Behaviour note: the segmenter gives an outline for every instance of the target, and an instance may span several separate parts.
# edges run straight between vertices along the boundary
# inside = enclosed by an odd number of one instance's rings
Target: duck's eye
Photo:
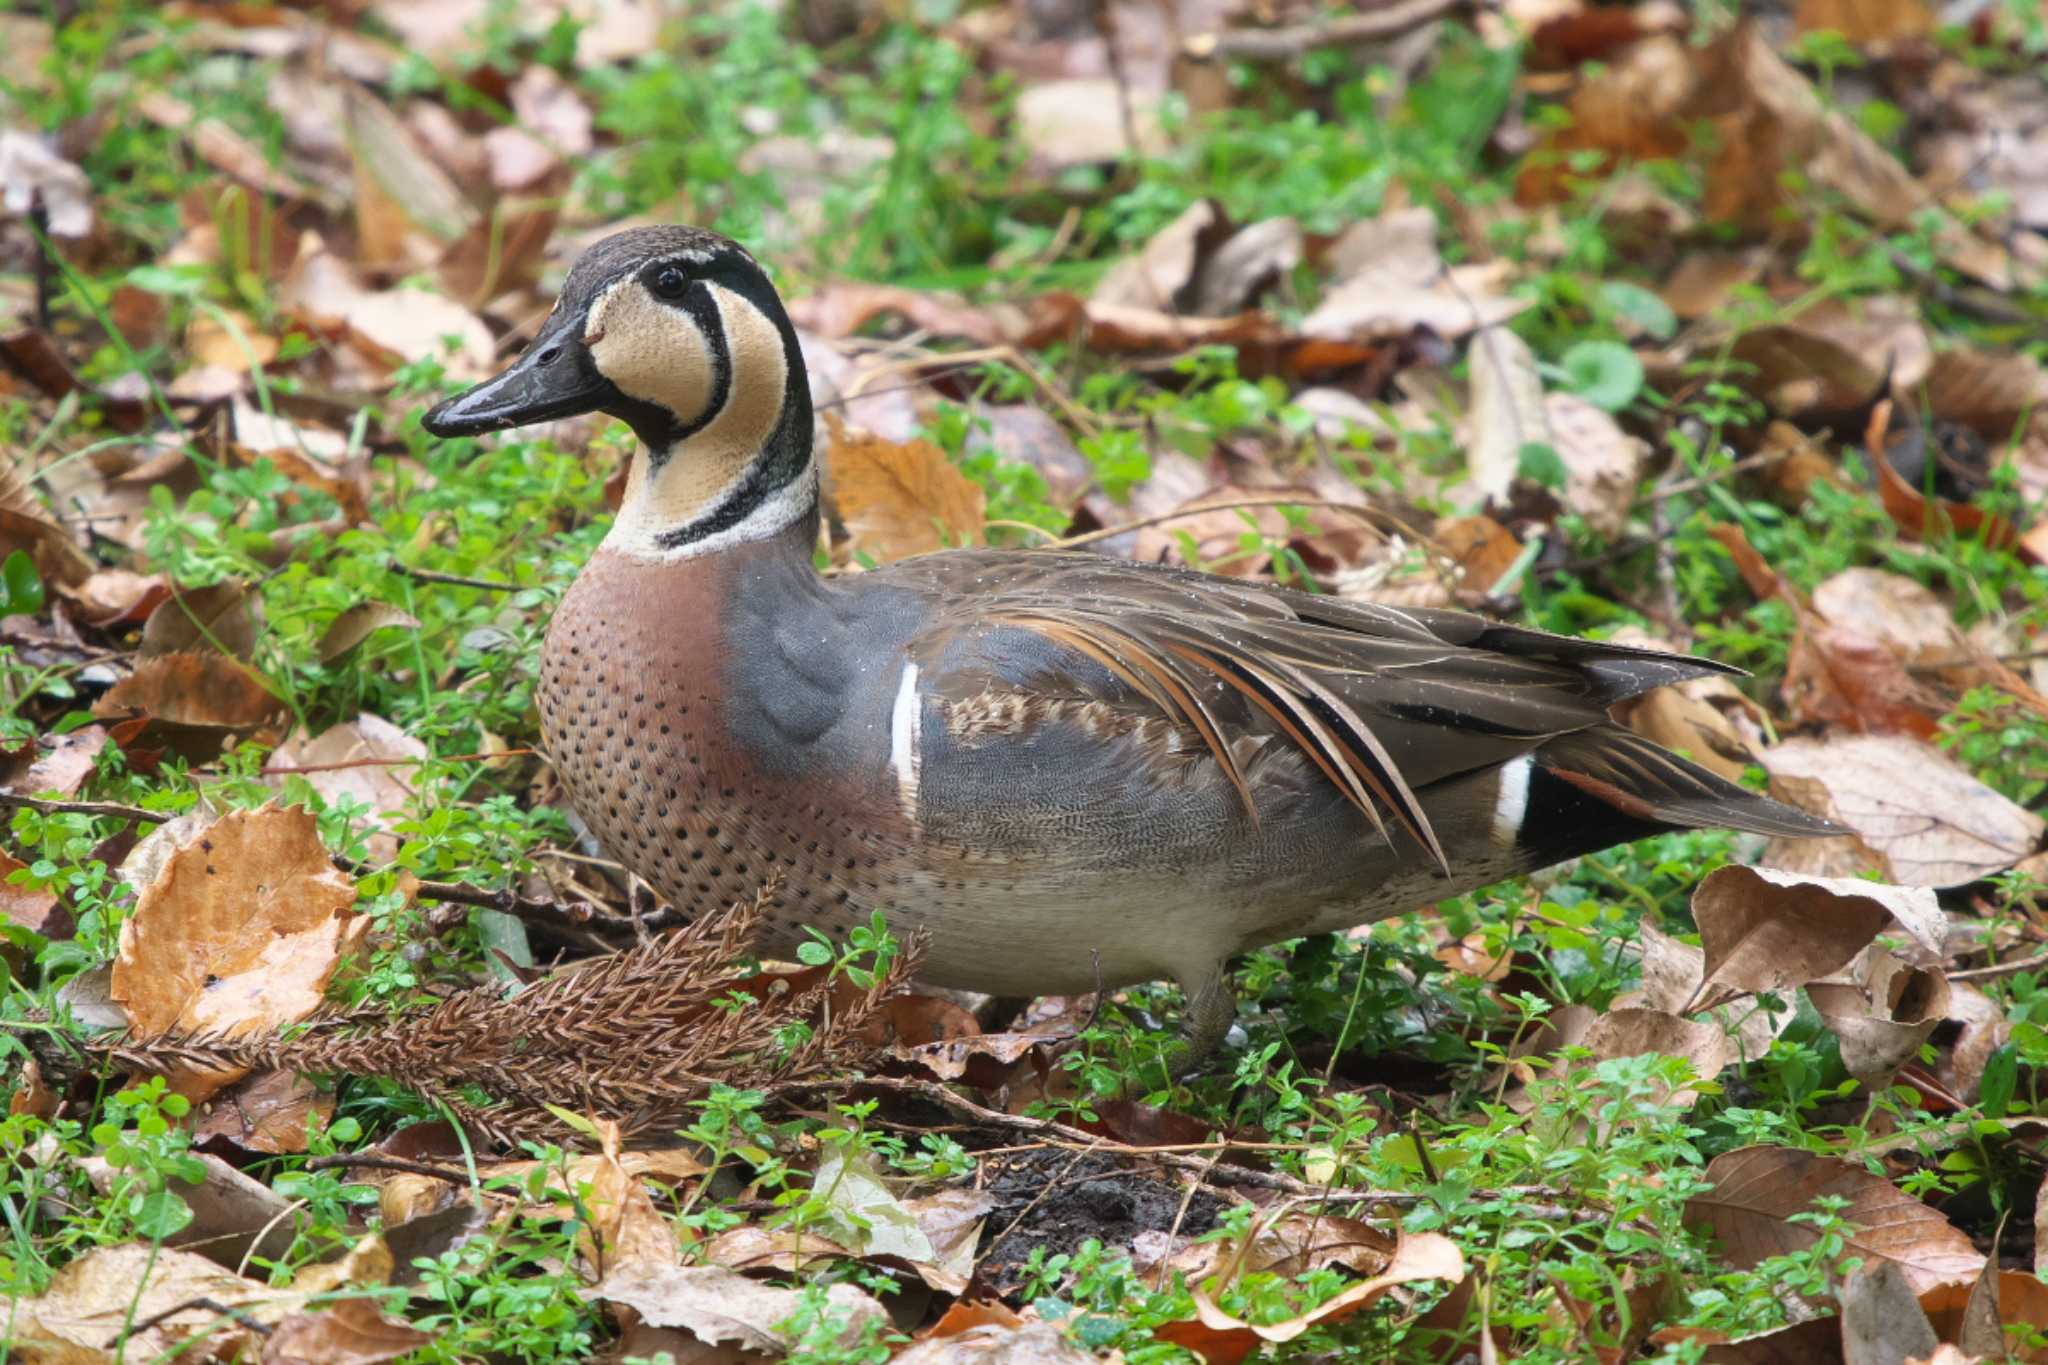
[[[655,273],[652,283],[653,292],[660,297],[668,299],[676,299],[682,296],[689,283],[687,276],[676,266],[664,266]]]

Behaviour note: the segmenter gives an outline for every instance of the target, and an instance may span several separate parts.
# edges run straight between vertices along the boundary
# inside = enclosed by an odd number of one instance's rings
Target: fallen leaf
[[[1873,1365],[1932,1355],[1940,1344],[1909,1278],[1896,1262],[1881,1259],[1857,1268],[1843,1283],[1838,1294],[1845,1365]]]
[[[779,1355],[787,1353],[794,1341],[784,1328],[797,1316],[802,1299],[799,1291],[762,1284],[723,1267],[663,1265],[644,1260],[620,1263],[596,1287],[584,1291],[585,1297],[631,1307],[653,1326],[686,1329],[708,1344],[732,1341],[747,1349]],[[860,1340],[870,1322],[888,1323],[886,1311],[869,1295],[849,1284],[837,1283],[826,1291],[826,1308],[844,1323],[839,1340],[849,1345]]]
[[[942,449],[925,438],[895,443],[849,426],[835,417],[828,419],[831,435],[828,459],[835,501],[851,542],[851,551],[884,563],[979,539],[983,525],[985,496],[981,486],[960,473]]]
[[[1791,740],[1768,749],[1759,757],[1774,778],[1806,781],[1821,800],[1809,809],[1850,829],[1882,862],[1874,870],[1902,885],[1928,887],[1960,885],[2011,867],[2038,849],[2044,830],[2043,820],[1971,777],[1942,752],[1917,740],[1891,734]],[[1790,850],[1781,843],[1773,845],[1768,860],[1782,867]]]
[[[52,939],[70,938],[74,925],[73,918],[54,891],[35,890],[14,880],[14,874],[27,872],[27,865],[0,848],[0,920]]]
[[[1709,874],[1694,892],[1690,909],[1700,928],[1704,957],[1702,982],[1687,1010],[1709,1008],[1746,994],[1784,991],[1840,970],[1894,920],[1893,902],[1906,907],[1908,917],[1921,918],[1927,908],[1913,903],[1910,889],[1859,882],[1801,877],[1765,869],[1728,865]],[[1930,907],[1932,894],[1921,893]]]
[[[432,1335],[380,1311],[372,1300],[350,1298],[320,1309],[295,1311],[278,1322],[264,1342],[260,1365],[376,1365],[416,1352],[436,1339]]]
[[[252,658],[264,624],[262,597],[246,581],[229,579],[208,587],[192,589],[172,588],[170,597],[153,611],[144,626],[138,654],[145,658],[189,652],[213,651],[245,662]]]
[[[1848,1238],[1849,1253],[1896,1263],[1916,1291],[1975,1276],[1985,1260],[1966,1236],[1933,1209],[1855,1163],[1791,1148],[1758,1145],[1731,1150],[1711,1160],[1706,1173],[1713,1189],[1686,1202],[1686,1222],[1714,1234],[1731,1263],[1751,1269],[1767,1257],[1801,1252],[1815,1243],[1820,1232],[1809,1224],[1788,1221],[1792,1215],[1810,1211],[1816,1198],[1828,1194],[1848,1201],[1842,1216],[1857,1228]]]
[[[110,688],[94,705],[94,714],[102,719],[143,721],[148,724],[123,740],[125,746],[140,743],[172,746],[196,762],[214,757],[233,734],[252,732],[274,719],[283,707],[259,677],[243,665],[215,652],[159,655],[139,661],[133,673]]]
[[[1466,1275],[1465,1262],[1455,1243],[1435,1233],[1403,1234],[1385,1271],[1355,1284],[1310,1311],[1278,1323],[1253,1325],[1221,1309],[1203,1288],[1194,1288],[1197,1319],[1167,1324],[1154,1330],[1155,1338],[1199,1352],[1210,1365],[1234,1365],[1266,1343],[1282,1343],[1296,1339],[1313,1328],[1343,1320],[1377,1302],[1398,1286],[1429,1280],[1459,1281]]]
[[[1576,394],[1555,391],[1544,396],[1547,423],[1566,472],[1564,499],[1567,509],[1583,517],[1596,532],[1611,539],[1622,535],[1651,453],[1646,441],[1623,432],[1613,415]]]
[[[181,1347],[204,1334],[205,1352],[227,1359],[237,1350],[252,1350],[262,1338],[227,1314],[274,1297],[276,1290],[233,1274],[195,1253],[141,1243],[95,1248],[59,1270],[43,1294],[14,1302],[9,1321],[9,1346],[23,1361],[67,1365],[115,1359],[108,1345],[121,1339],[125,1360],[152,1360],[182,1354]]]
[[[1469,352],[1471,375],[1470,451],[1468,457],[1473,488],[1485,504],[1506,505],[1528,447],[1554,445],[1542,381],[1533,355],[1526,343],[1504,327],[1490,327],[1474,335]]]
[[[1033,1320],[1019,1325],[985,1323],[919,1341],[891,1358],[894,1365],[1089,1365],[1098,1358],[1070,1342],[1059,1324]]]
[[[392,604],[379,601],[368,601],[349,608],[337,616],[322,635],[316,647],[316,654],[322,664],[332,665],[347,657],[376,631],[389,627],[418,631],[422,624],[408,612]]]
[[[1204,198],[1194,202],[1135,253],[1115,263],[1098,282],[1090,297],[1091,305],[1140,308],[1169,313],[1203,313],[1194,303],[1200,275],[1211,256],[1233,230],[1219,202]]]
[[[1701,947],[1683,942],[1645,922],[1640,928],[1642,982],[1640,990],[1615,997],[1615,1009],[1636,1005],[1675,1014],[1688,1012],[1705,981],[1705,952]],[[1788,999],[1776,1012],[1764,1008],[1761,1001],[1743,1000],[1701,1011],[1715,1019],[1735,1045],[1735,1061],[1754,1061],[1764,1056],[1772,1043],[1793,1022],[1796,1012]]]
[[[313,1013],[322,1003],[325,987],[342,958],[360,941],[371,922],[354,913],[355,888],[351,879],[334,867],[311,815],[301,808],[266,807],[222,816],[171,855],[141,893],[122,929],[111,990],[139,1034],[273,1031]],[[173,1080],[189,1098],[204,1099],[240,1074],[182,1073]]]
[[[1007,343],[1021,333],[1026,323],[1020,313],[1006,325],[1002,314],[985,310],[956,295],[890,285],[838,282],[789,302],[789,315],[798,326],[825,338],[844,338],[858,333],[879,315],[894,314],[939,337],[957,338],[988,347]]]
[[[399,841],[391,827],[405,818],[414,799],[413,776],[431,753],[425,744],[383,718],[366,712],[310,738],[298,733],[274,750],[264,769],[265,780],[282,789],[292,776],[307,783],[326,800],[331,810],[344,801],[355,801],[370,813],[360,827],[369,833],[372,858],[385,863],[397,856]],[[291,773],[296,767],[312,771]]]
[[[1110,77],[1088,76],[1046,81],[1025,86],[1014,102],[1012,135],[1043,174],[1072,167],[1118,161],[1135,152],[1158,154],[1167,148],[1161,125],[1157,97],[1137,94]]]
[[[226,1270],[240,1268],[251,1254],[274,1260],[284,1258],[299,1235],[310,1230],[312,1220],[302,1207],[214,1154],[202,1152],[194,1155],[204,1174],[196,1182],[173,1175],[166,1177],[165,1188],[183,1201],[192,1214],[190,1223],[167,1239],[167,1246],[188,1248]],[[80,1168],[102,1195],[126,1185],[133,1177],[101,1156],[81,1158]]]
[[[1888,1086],[1900,1068],[1917,1057],[1920,1047],[1949,1013],[1949,987],[1940,969],[1916,969],[1881,951],[1868,954],[1862,981],[1807,982],[1806,993],[1827,1027],[1837,1035],[1844,1067],[1871,1091]]]
[[[50,141],[16,129],[0,129],[0,202],[15,219],[26,219],[32,208],[40,207],[46,216],[47,229],[53,236],[75,240],[87,237],[93,228],[93,187],[84,170],[59,156]]]
[[[1906,576],[1870,567],[1852,567],[1830,577],[1814,589],[1811,602],[1815,612],[1832,624],[1855,630],[1878,641],[1893,654],[1911,664],[1954,658],[1960,648],[1954,615],[1931,590]]]

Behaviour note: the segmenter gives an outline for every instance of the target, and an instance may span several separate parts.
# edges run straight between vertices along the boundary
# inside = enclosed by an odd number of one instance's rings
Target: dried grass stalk
[[[907,944],[882,979],[866,991],[820,985],[797,991],[785,979],[752,977],[741,965],[759,929],[771,890],[627,950],[559,973],[509,998],[490,986],[460,991],[432,1006],[393,1017],[378,1009],[317,1016],[295,1035],[214,1033],[119,1039],[101,1051],[122,1066],[149,1072],[240,1067],[387,1077],[446,1104],[461,1118],[498,1137],[562,1141],[573,1136],[547,1106],[617,1121],[627,1139],[673,1129],[716,1082],[744,1089],[824,1079],[863,1060],[871,1049],[861,1036],[881,1005],[913,976],[922,943]],[[810,1036],[793,1047],[784,1046],[785,1029],[808,1024]],[[492,1097],[488,1109],[474,1104],[471,1086]],[[753,997],[753,1004],[733,1005],[737,991]]]

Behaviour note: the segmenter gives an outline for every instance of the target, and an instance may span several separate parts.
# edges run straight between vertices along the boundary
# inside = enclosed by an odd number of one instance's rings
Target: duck
[[[595,412],[622,419],[638,437],[613,523],[557,606],[543,644],[536,692],[543,744],[572,806],[611,854],[687,918],[776,886],[760,949],[783,956],[815,935],[838,941],[879,914],[894,934],[923,940],[923,981],[1012,998],[1177,981],[1184,1066],[1211,1054],[1236,1017],[1225,964],[1236,955],[1284,940],[1359,927],[1611,846],[1670,830],[1715,827],[1788,838],[1838,832],[1827,822],[1733,783],[1614,723],[1608,708],[1656,687],[1737,669],[1704,658],[1543,632],[1456,610],[1396,607],[1076,550],[955,548],[831,577],[819,572],[820,484],[812,402],[799,338],[766,271],[740,243],[696,227],[644,225],[604,237],[579,256],[535,338],[507,369],[433,407],[421,420],[432,436],[459,439]]]

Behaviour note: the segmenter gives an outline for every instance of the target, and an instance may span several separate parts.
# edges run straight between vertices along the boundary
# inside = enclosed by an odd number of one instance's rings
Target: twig
[[[365,1154],[335,1154],[309,1160],[304,1167],[308,1172],[332,1169],[365,1168],[415,1174],[463,1186],[471,1185],[471,1175],[468,1171],[398,1158]]]
[[[105,1351],[114,1351],[131,1338],[154,1328],[172,1317],[196,1309],[203,1309],[234,1321],[239,1325],[267,1338],[274,1328],[258,1321],[243,1308],[227,1306],[210,1297],[200,1296],[182,1301],[127,1327],[109,1339],[101,1349]]]
[[[177,817],[173,814],[150,810],[137,806],[106,802],[53,800],[0,791],[0,808],[26,808],[45,813],[70,813],[140,822],[165,823]]]
[[[1985,966],[1946,973],[1948,981],[1977,981],[1994,980],[2048,966],[2048,951],[2031,956]]]
[[[876,1089],[922,1099],[981,1125],[1032,1134],[1053,1145],[1127,1158],[1150,1158],[1167,1166],[1206,1175],[1216,1184],[1261,1187],[1315,1200],[1348,1203],[1382,1203],[1411,1206],[1429,1198],[1426,1194],[1378,1190],[1332,1190],[1282,1174],[1229,1165],[1215,1165],[1208,1159],[1178,1154],[1189,1147],[1187,1143],[1161,1148],[1132,1146],[1050,1120],[1004,1113],[981,1106],[934,1080],[869,1076],[863,1077],[787,1082],[768,1087],[771,1092],[790,1092],[831,1087]],[[1475,1192],[1475,1197],[1493,1197],[1529,1201],[1554,1200],[1559,1192],[1545,1186],[1519,1186]],[[1526,1203],[1523,1210],[1531,1216],[1568,1217],[1570,1212],[1555,1204]],[[1222,1138],[1213,1146],[1226,1150],[1243,1145]]]
[[[539,751],[531,748],[513,748],[494,753],[475,753],[443,756],[431,754],[416,757],[366,758],[326,764],[266,766],[260,771],[260,776],[302,774],[348,770],[366,767],[385,767],[415,765],[436,762],[456,763],[486,761],[532,755]]]
[[[1248,28],[1222,30],[1190,36],[1183,44],[1183,54],[1196,61],[1285,61],[1319,48],[1390,39],[1422,26],[1456,9],[1463,0],[1407,0],[1362,13],[1345,16],[1321,23],[1264,29]]]
[[[415,567],[404,563],[394,557],[387,562],[391,570],[403,576],[429,583],[473,588],[490,591],[511,592],[521,591],[525,585],[455,575]]]
[[[580,929],[632,931],[636,923],[588,901],[566,902],[522,896],[508,889],[494,890],[458,883],[423,881],[417,884],[416,894],[423,899],[487,909],[512,916],[533,927],[562,932]],[[647,935],[687,923],[687,917],[673,907],[637,917],[637,925]]]

